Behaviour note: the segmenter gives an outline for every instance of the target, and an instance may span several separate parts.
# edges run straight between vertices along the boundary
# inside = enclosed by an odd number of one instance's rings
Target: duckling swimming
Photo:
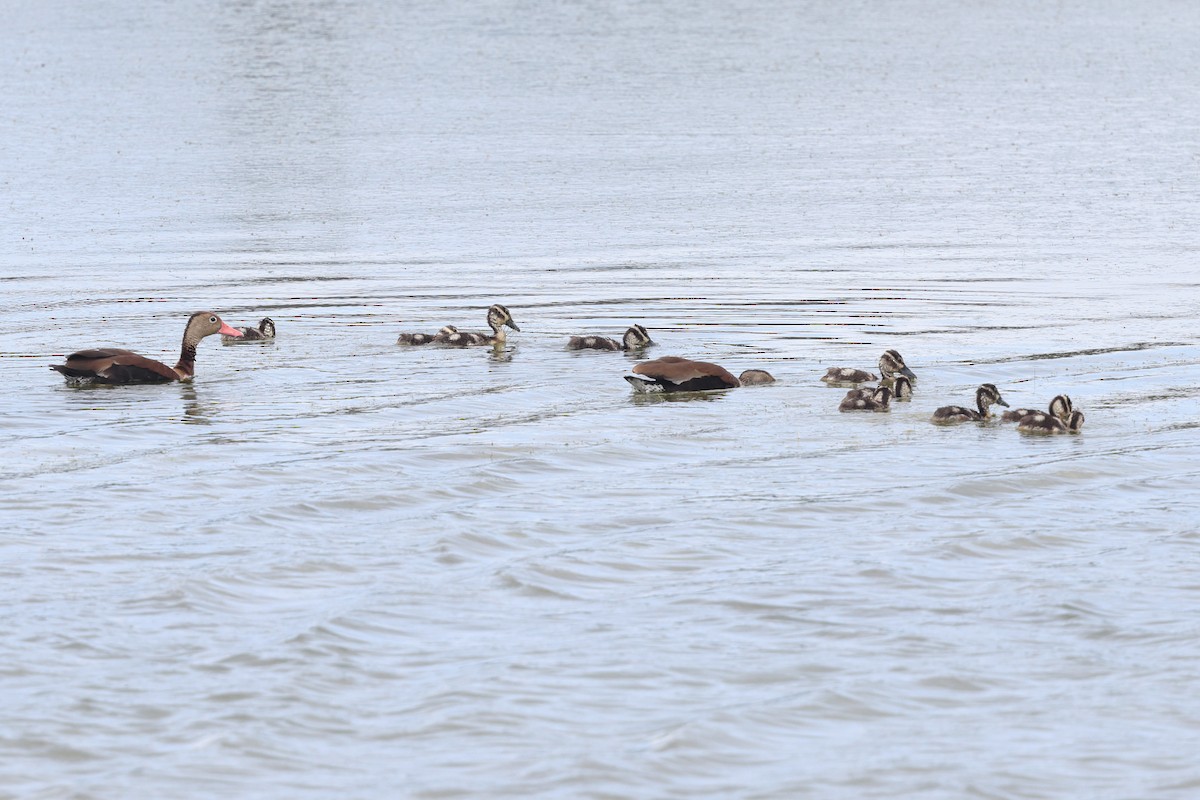
[[[899,375],[894,378],[890,387],[892,394],[892,400],[906,402],[911,400],[913,395],[912,383],[909,378]],[[847,396],[857,393],[859,397],[870,398],[879,387],[861,387],[863,388],[853,389]],[[881,380],[880,387],[887,386]]]
[[[443,336],[439,335],[434,339],[437,343],[452,346],[502,345],[507,339],[502,326],[506,326],[516,331],[520,331],[507,308],[499,304],[493,304],[487,311],[487,323],[492,330],[492,336],[483,333],[454,331]]]
[[[610,351],[629,351],[638,350],[654,344],[645,328],[637,323],[626,329],[621,343],[609,338],[597,336],[572,336],[565,349],[572,350],[592,349]]]
[[[1017,430],[1023,433],[1034,434],[1051,434],[1078,433],[1082,428],[1084,421],[1083,411],[1073,410],[1069,415],[1066,423],[1058,417],[1038,412],[1023,417],[1017,424]]]
[[[869,395],[864,395],[861,390],[851,390],[840,403],[839,408],[840,412],[857,411],[888,412],[890,408],[890,401],[892,397],[892,390],[884,385],[872,389]]]
[[[437,334],[415,333],[401,333],[398,338],[397,345],[422,345],[440,341],[445,337],[453,333],[457,333],[457,328],[453,326],[443,326]]]
[[[891,383],[897,374],[905,376],[911,381],[916,381],[916,376],[907,366],[898,351],[891,349],[884,352],[877,363],[883,379],[867,371],[850,368],[828,368],[827,373],[819,380],[833,386],[841,386],[881,380],[886,383]]]
[[[1070,417],[1073,407],[1071,399],[1067,395],[1063,394],[1053,398],[1049,405],[1049,414],[1065,422]],[[1045,413],[1035,409],[1026,409],[1022,408],[1004,412],[1001,417],[1002,422],[1017,422],[1026,416]]]
[[[978,410],[957,406],[948,406],[939,408],[934,412],[931,421],[937,424],[950,424],[968,421],[981,421],[990,417],[990,405],[997,404],[1008,408],[1008,403],[1003,400],[998,389],[992,384],[983,384],[976,390],[976,398]]]
[[[245,327],[235,328],[242,333],[240,338],[234,337],[227,334],[222,334],[222,339],[223,343],[227,343],[257,341],[274,339],[276,334],[275,324],[271,318],[267,317],[260,320],[257,328],[251,327]]]

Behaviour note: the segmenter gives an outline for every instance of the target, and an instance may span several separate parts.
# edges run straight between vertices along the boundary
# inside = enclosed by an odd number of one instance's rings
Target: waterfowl
[[[457,333],[457,328],[453,326],[445,326],[441,328],[437,334],[415,333],[401,333],[397,340],[397,345],[422,345],[431,343],[441,341],[447,336],[453,333]]]
[[[674,356],[668,356],[637,364],[631,371],[635,374],[624,376],[637,393],[662,392],[666,393],[711,390],[734,388],[741,385],[739,379],[720,366],[712,363],[695,361]]]
[[[881,380],[886,383],[890,383],[897,374],[905,376],[911,381],[917,380],[915,374],[908,368],[899,352],[893,349],[889,349],[879,358],[878,365],[882,378],[864,370],[849,368],[828,368],[827,373],[820,380],[830,385],[841,386]]]
[[[872,390],[869,395],[862,394],[860,390],[850,390],[838,407],[840,412],[857,411],[888,412],[890,408],[890,401],[892,397],[892,390],[885,386],[879,386]]]
[[[1036,412],[1022,418],[1017,425],[1017,430],[1023,433],[1040,434],[1051,434],[1076,433],[1080,431],[1084,422],[1083,412],[1073,409],[1065,422],[1058,417],[1040,412]]]
[[[102,348],[79,351],[68,356],[64,365],[51,365],[50,368],[61,373],[69,383],[77,385],[100,384],[141,384],[191,380],[194,375],[196,348],[202,338],[216,333],[237,338],[243,336],[242,332],[227,325],[215,313],[205,311],[192,314],[185,327],[180,359],[174,367],[124,349]]]
[[[759,369],[747,369],[738,376],[738,380],[742,386],[763,385],[774,383],[776,380],[769,372]]]
[[[503,344],[507,339],[502,326],[507,326],[516,331],[520,331],[507,308],[499,304],[493,304],[487,311],[487,323],[492,330],[492,336],[482,333],[453,331],[443,336],[439,335],[435,337],[435,342],[452,346],[497,345]]]
[[[1056,417],[1065,422],[1070,416],[1074,406],[1069,396],[1062,394],[1053,398],[1049,405],[1049,412],[1050,416]],[[1014,422],[1019,421],[1026,416],[1046,413],[1036,409],[1026,409],[1022,408],[1004,412],[1000,419],[1005,422]]]
[[[634,324],[625,331],[621,343],[609,338],[597,336],[572,336],[567,345],[567,350],[575,350],[592,349],[610,351],[630,351],[644,348],[653,344],[647,330],[639,324]]]
[[[253,341],[274,339],[276,334],[275,324],[270,317],[261,319],[257,327],[241,327],[234,329],[241,332],[241,337],[236,337],[222,333],[222,342]]]
[[[899,375],[894,378],[890,387],[892,394],[892,400],[906,402],[911,400],[913,395],[913,390],[911,380],[904,375]],[[847,397],[853,394],[866,398],[870,398],[879,387],[864,387],[851,390]],[[880,387],[887,386],[881,380]]]
[[[931,421],[935,423],[946,424],[970,421],[980,421],[990,417],[990,405],[997,404],[1008,408],[1008,403],[1003,400],[998,389],[992,384],[982,384],[976,391],[977,410],[967,408],[959,406],[949,406],[938,408],[934,413]]]

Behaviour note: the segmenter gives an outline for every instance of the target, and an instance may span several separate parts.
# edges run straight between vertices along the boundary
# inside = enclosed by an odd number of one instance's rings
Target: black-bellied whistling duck
[[[1073,409],[1065,422],[1059,417],[1039,412],[1025,416],[1017,423],[1017,430],[1023,433],[1040,434],[1051,434],[1076,433],[1080,431],[1084,422],[1083,412]]]
[[[1009,404],[1003,400],[998,389],[992,384],[982,384],[976,391],[977,410],[956,406],[939,407],[933,414],[931,421],[938,424],[949,424],[970,421],[981,421],[990,418],[990,405],[997,404],[1008,408]]]
[[[902,375],[915,382],[916,376],[907,366],[898,351],[891,349],[886,351],[879,359],[878,364],[882,379],[867,371],[850,368],[828,368],[827,373],[820,380],[832,386],[843,386],[879,380],[886,384],[890,384],[896,375]]]
[[[507,326],[516,331],[520,331],[507,308],[499,304],[494,304],[487,310],[487,323],[493,332],[491,336],[481,333],[456,331],[443,337],[439,335],[435,339],[436,343],[462,347],[476,345],[502,345],[507,340],[503,326]]]
[[[1049,405],[1049,414],[1065,422],[1068,420],[1073,410],[1073,405],[1069,396],[1062,394],[1053,398]],[[1026,416],[1047,413],[1036,409],[1028,409],[1022,408],[1004,412],[1001,417],[1001,421],[1008,422],[1017,422]]]
[[[572,336],[567,345],[567,350],[579,350],[590,349],[610,351],[627,351],[640,350],[653,344],[647,330],[639,324],[634,324],[625,331],[621,342],[609,338],[598,336]]]
[[[717,364],[695,361],[674,356],[667,356],[658,359],[637,364],[625,378],[637,393],[669,393],[726,389],[741,386],[742,381]],[[766,381],[751,375],[750,383],[762,383]]]
[[[68,356],[65,364],[49,367],[63,374],[68,383],[80,385],[93,384],[124,384],[157,383],[191,380],[194,374],[196,347],[202,338],[216,333],[241,338],[242,333],[226,324],[214,313],[205,311],[193,314],[189,319],[184,332],[180,359],[174,367],[124,349],[104,348],[79,351]]]
[[[238,337],[231,336],[223,333],[222,338],[223,342],[228,342],[257,341],[274,339],[276,334],[275,324],[270,317],[261,319],[257,327],[239,327],[235,329],[241,332],[242,336]]]

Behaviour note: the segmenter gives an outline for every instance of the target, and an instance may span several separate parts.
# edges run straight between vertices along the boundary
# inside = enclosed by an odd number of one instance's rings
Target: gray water
[[[1191,798],[1200,794],[1200,573],[1197,302],[1200,297],[1200,7],[1175,2],[829,3],[421,3],[229,0],[139,4],[9,3],[0,32],[0,279],[0,436],[0,796],[18,798],[240,797]],[[204,308],[239,326],[272,316],[278,340],[232,346],[204,340],[192,384],[75,389],[46,367],[77,348],[120,345],[174,364],[186,316]],[[671,400],[635,398],[622,377],[636,360],[623,354],[565,352],[569,334],[618,335],[634,321],[652,330],[655,356],[673,354],[775,372],[778,384]],[[1013,406],[1039,406],[1066,391],[1088,418],[1081,435],[1033,438],[998,423],[941,429],[928,423],[934,407],[969,403],[980,382],[996,383]],[[838,414],[842,393],[817,381],[827,366],[872,367],[884,348],[898,348],[919,377],[915,399],[885,415]],[[499,349],[397,348],[398,332],[481,328],[490,302],[506,303],[521,328]]]

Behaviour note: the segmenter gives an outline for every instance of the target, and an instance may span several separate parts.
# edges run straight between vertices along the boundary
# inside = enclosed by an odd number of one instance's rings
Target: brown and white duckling
[[[235,329],[241,332],[241,337],[234,337],[227,334],[222,334],[222,343],[244,342],[274,339],[276,334],[275,324],[270,317],[261,319],[257,327],[240,327]]]
[[[483,333],[454,331],[446,335],[435,337],[437,343],[453,346],[500,345],[506,341],[506,336],[502,326],[507,326],[515,331],[520,331],[507,308],[499,304],[493,304],[487,311],[487,323],[492,330],[492,335],[488,335]]]
[[[879,358],[878,365],[882,378],[864,370],[849,368],[828,368],[826,375],[822,377],[821,381],[834,386],[842,386],[880,380],[886,383],[891,383],[897,375],[903,375],[911,381],[917,380],[915,374],[908,368],[899,352],[893,349],[889,349]]]
[[[893,401],[901,401],[906,402],[911,400],[913,395],[913,390],[911,380],[904,375],[899,375],[894,378],[890,387]],[[856,393],[860,396],[865,398],[869,398],[875,393],[876,389],[887,385],[881,381],[878,387],[863,387],[851,390],[847,397]]]
[[[857,411],[886,412],[890,411],[890,401],[892,397],[892,390],[884,385],[872,389],[869,395],[864,395],[861,390],[851,390],[840,403],[839,408],[840,412]]]
[[[1065,422],[1070,417],[1073,407],[1071,399],[1064,393],[1053,398],[1049,405],[1049,414]],[[1004,412],[1001,416],[1001,422],[1014,422],[1019,421],[1026,416],[1046,413],[1039,410],[1022,408]]]
[[[1082,428],[1084,421],[1083,411],[1073,410],[1065,422],[1058,417],[1040,412],[1036,412],[1022,418],[1017,425],[1017,430],[1023,433],[1036,434],[1049,434],[1078,433]]]
[[[440,341],[444,337],[457,332],[457,328],[453,326],[443,326],[437,334],[415,333],[401,333],[398,338],[397,345],[422,345]]]
[[[931,421],[938,424],[949,424],[970,421],[980,421],[990,417],[990,405],[997,404],[1008,408],[1008,403],[1003,400],[998,389],[992,384],[982,384],[976,391],[977,410],[967,408],[959,406],[949,406],[938,408],[934,413]]]
[[[638,324],[634,324],[625,331],[621,342],[606,337],[586,335],[582,336],[572,336],[567,345],[566,350],[578,350],[591,349],[609,351],[629,351],[638,350],[649,346],[653,343],[646,329]]]
[[[726,389],[741,386],[741,381],[719,365],[672,356],[668,356],[637,364],[625,378],[637,393],[668,393]]]
[[[102,348],[80,351],[69,355],[64,365],[51,365],[50,368],[61,373],[71,385],[105,384],[114,385],[160,383],[191,380],[194,375],[196,349],[199,342],[207,336],[218,333],[234,337],[242,336],[241,332],[227,325],[214,313],[205,311],[192,314],[185,327],[180,358],[174,367],[124,349]]]

